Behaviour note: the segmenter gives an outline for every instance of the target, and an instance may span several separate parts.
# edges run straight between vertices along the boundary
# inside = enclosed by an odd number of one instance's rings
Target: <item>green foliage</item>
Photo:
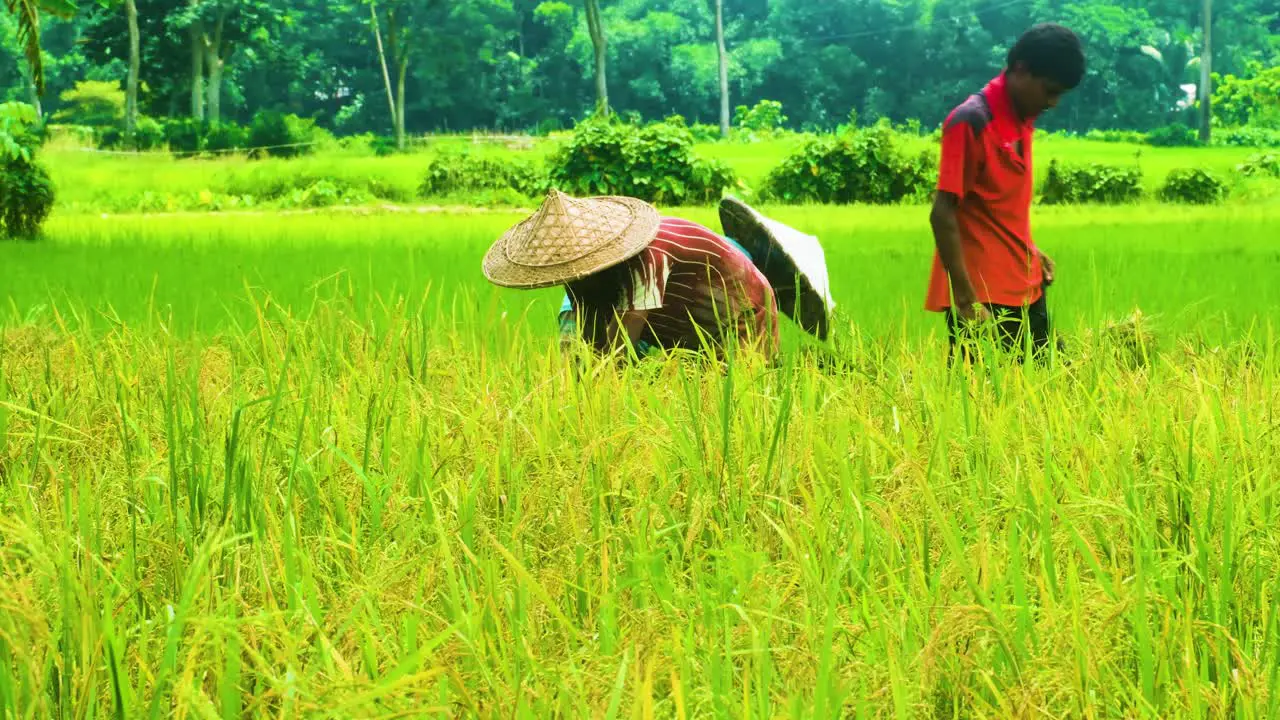
[[[1266,153],[1252,156],[1239,166],[1238,171],[1246,177],[1269,177],[1280,178],[1280,153]]]
[[[211,123],[206,125],[202,141],[202,150],[209,152],[223,152],[241,149],[247,147],[249,133],[246,129],[232,122],[220,122],[215,124]]]
[[[164,125],[157,120],[149,117],[142,116],[137,119],[135,130],[135,143],[138,150],[152,150],[160,148],[164,142]]]
[[[736,174],[722,162],[697,157],[693,152],[694,138],[682,121],[674,119],[640,128],[613,121],[594,119],[579,124],[569,142],[559,148],[550,161],[551,185],[571,194],[619,194],[670,205],[683,205],[718,201],[725,190],[737,183]]]
[[[419,196],[424,198],[491,190],[511,189],[526,197],[539,196],[547,192],[549,183],[547,175],[529,162],[507,158],[501,159],[477,156],[467,152],[447,152],[434,158],[419,189]]]
[[[782,128],[789,119],[783,114],[783,106],[780,102],[768,99],[759,101],[754,107],[749,108],[744,105],[736,106],[733,125],[743,129],[756,132],[771,132]]]
[[[1152,146],[1161,147],[1188,147],[1200,145],[1199,137],[1196,130],[1179,123],[1175,123],[1154,130],[1147,134],[1146,142]]]
[[[116,82],[80,81],[73,88],[60,93],[60,99],[64,106],[54,115],[54,119],[60,122],[93,127],[110,127],[117,126],[123,121],[125,109],[125,93]]]
[[[1142,171],[1136,167],[1122,167],[1097,163],[1080,164],[1060,163],[1055,160],[1050,163],[1043,192],[1042,202],[1047,205],[1095,203],[1104,204],[1121,204],[1135,202],[1143,198]]]
[[[1259,148],[1280,148],[1280,129],[1273,129],[1258,127],[1240,127],[1214,131],[1211,144],[1221,146]]]
[[[171,152],[179,153],[196,153],[203,149],[204,124],[201,122],[191,118],[170,119],[164,126],[164,138]]]
[[[1213,204],[1221,202],[1227,197],[1229,190],[1227,183],[1216,174],[1200,168],[1186,168],[1172,171],[1159,191],[1159,198],[1163,201],[1171,203],[1198,204]]]
[[[1099,142],[1112,143],[1147,144],[1148,140],[1147,134],[1139,131],[1125,130],[1105,130],[1095,129],[1089,131],[1084,135],[1085,139]]]
[[[47,171],[35,159],[39,136],[37,130],[38,119],[33,107],[22,103],[0,103],[0,237],[19,238],[34,238],[52,210],[55,197],[52,181]]]
[[[135,141],[136,149],[140,151],[154,150],[163,145],[165,140],[165,125],[155,119],[143,116],[138,118],[135,130]],[[118,149],[127,147],[124,126],[104,128],[98,135],[98,147],[104,149]]]
[[[1252,77],[1243,78],[1230,75],[1223,77],[1216,76],[1211,107],[1215,118],[1225,126],[1251,126],[1280,129],[1280,65],[1266,69],[1255,63],[1251,68],[1253,72]]]
[[[262,111],[255,115],[248,132],[248,145],[254,148],[264,148],[258,152],[274,157],[291,157],[312,152],[313,144],[321,140],[321,134],[318,130],[314,119],[304,119],[292,114],[286,114],[274,111]]]
[[[937,163],[930,152],[911,156],[900,147],[894,131],[885,123],[872,128],[848,132],[840,136],[829,136],[812,139],[769,174],[761,191],[762,196],[775,201],[789,203],[811,202],[845,204],[852,203],[887,204],[926,197],[932,186]]]

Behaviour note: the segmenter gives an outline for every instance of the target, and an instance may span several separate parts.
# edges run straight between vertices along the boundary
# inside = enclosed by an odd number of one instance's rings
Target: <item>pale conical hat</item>
[[[747,249],[757,267],[773,287],[780,309],[805,330],[825,340],[828,333],[830,315],[836,306],[831,294],[825,254],[818,239],[765,216],[735,197],[727,196],[720,202],[719,213],[724,232]]]
[[[659,213],[652,205],[634,198],[613,196],[578,199],[553,189],[535,213],[511,228],[490,248],[483,261],[483,273],[494,284],[506,287],[529,289],[565,284],[619,264],[639,254],[655,239],[660,223]]]

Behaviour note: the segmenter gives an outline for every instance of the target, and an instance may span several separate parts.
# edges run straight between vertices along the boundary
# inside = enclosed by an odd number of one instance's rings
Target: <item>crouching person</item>
[[[562,330],[572,332],[604,355],[631,348],[642,351],[652,348],[720,351],[730,344],[760,352],[769,359],[778,353],[778,304],[771,284],[740,248],[698,223],[662,215],[651,205],[632,197],[575,198],[553,189],[536,213],[508,230],[489,250],[482,265],[485,276],[497,286],[524,289],[564,286],[568,302],[568,313],[562,313]]]

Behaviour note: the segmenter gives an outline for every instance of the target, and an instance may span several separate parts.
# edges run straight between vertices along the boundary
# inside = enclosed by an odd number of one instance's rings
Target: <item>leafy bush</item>
[[[55,197],[52,181],[46,170],[36,161],[35,153],[39,143],[38,120],[34,107],[21,103],[0,103],[0,237],[34,238],[51,211]]]
[[[158,149],[164,144],[166,137],[166,125],[152,118],[144,116],[139,116],[135,128],[134,143],[138,151],[146,151]],[[127,148],[126,134],[123,125],[117,127],[105,128],[99,135],[98,147],[108,149]]]
[[[1280,178],[1280,154],[1276,153],[1254,154],[1238,167],[1238,171],[1243,175],[1249,177],[1263,177],[1267,176]]]
[[[125,94],[117,82],[82,81],[77,83],[74,88],[65,91],[58,96],[65,106],[54,114],[54,119],[59,122],[95,127],[105,127],[118,126],[124,118],[125,102]]]
[[[759,102],[753,107],[749,109],[744,105],[736,106],[733,124],[745,130],[760,132],[769,132],[779,129],[789,120],[783,113],[783,107],[780,102],[766,99]]]
[[[248,132],[248,145],[255,148],[262,148],[256,152],[276,157],[291,157],[311,152],[311,145],[320,139],[320,134],[314,120],[301,118],[292,114],[285,114],[274,111],[261,111],[254,116]]]
[[[220,122],[215,124],[211,123],[205,127],[202,144],[202,150],[209,152],[223,152],[241,149],[247,146],[248,136],[248,130],[232,122]]]
[[[1148,139],[1146,134],[1138,131],[1122,130],[1100,130],[1094,129],[1089,131],[1084,135],[1085,139],[1098,142],[1113,143],[1146,144]]]
[[[433,159],[419,188],[419,197],[431,197],[488,190],[512,189],[527,197],[540,196],[547,191],[549,183],[546,174],[538,171],[531,163],[510,158],[500,160],[475,156],[464,152],[442,154]]]
[[[296,189],[281,199],[283,207],[312,209],[344,204],[348,205],[366,202],[373,198],[368,193],[347,183],[330,179],[321,179],[304,188]]]
[[[552,185],[568,193],[581,195],[616,194],[635,197],[651,202],[678,205],[718,201],[726,189],[736,183],[736,176],[728,166],[720,162],[698,158],[693,151],[693,135],[683,123],[672,120],[638,128],[608,120],[592,119],[580,124],[568,142],[559,148],[550,161],[550,180]]]
[[[1050,164],[1041,202],[1048,205],[1092,203],[1115,204],[1134,202],[1140,200],[1143,194],[1141,169],[1135,167],[1127,168],[1096,163],[1082,164],[1061,164],[1055,159]]]
[[[1180,123],[1176,123],[1151,131],[1147,136],[1147,144],[1159,147],[1185,147],[1199,145],[1199,139],[1196,131]]]
[[[203,144],[204,129],[202,122],[191,118],[170,119],[164,126],[164,139],[173,153],[195,153],[201,151]]]
[[[1259,148],[1280,148],[1280,130],[1249,126],[1219,130],[1215,131],[1212,137],[1212,144],[1220,146]]]
[[[769,174],[761,191],[762,196],[775,201],[791,203],[812,202],[846,204],[855,202],[885,204],[926,197],[932,187],[936,164],[931,153],[910,156],[897,145],[895,133],[887,125],[882,124],[873,128],[851,131],[837,137],[826,136],[812,139]]]
[[[136,123],[135,132],[135,143],[138,150],[153,150],[159,148],[164,142],[164,135],[165,129],[162,123],[152,118],[144,116],[139,116]]]
[[[693,139],[697,143],[707,143],[716,142],[722,139],[721,130],[719,126],[707,124],[695,124],[689,127]]]
[[[234,196],[249,196],[260,202],[287,202],[302,196],[298,194],[322,183],[332,184],[342,197],[379,198],[397,202],[406,202],[412,199],[412,190],[406,189],[367,173],[344,174],[340,168],[311,167],[282,163],[253,163],[229,172],[223,181],[222,191]],[[313,195],[324,193],[324,186],[313,191]]]
[[[1226,182],[1210,171],[1195,168],[1193,169],[1178,169],[1171,172],[1159,192],[1160,199],[1166,202],[1193,204],[1211,204],[1220,202],[1226,198],[1229,190]]]
[[[1242,78],[1231,75],[1220,77],[1215,76],[1213,96],[1211,106],[1215,118],[1226,125],[1280,129],[1280,65],[1264,69],[1260,63],[1253,62],[1249,69],[1251,77]]]

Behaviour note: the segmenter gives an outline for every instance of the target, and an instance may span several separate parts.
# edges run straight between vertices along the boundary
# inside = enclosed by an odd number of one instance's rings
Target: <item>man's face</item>
[[[1011,98],[1019,113],[1025,119],[1032,119],[1057,106],[1067,89],[1059,83],[1048,78],[1036,77],[1020,65],[1010,72],[1010,91]]]

